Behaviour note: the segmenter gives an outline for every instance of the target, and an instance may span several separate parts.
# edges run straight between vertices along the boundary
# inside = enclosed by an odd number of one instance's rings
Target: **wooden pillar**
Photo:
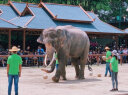
[[[99,56],[98,55],[96,56],[97,64],[99,67]]]
[[[23,50],[25,50],[25,47],[26,43],[25,45],[26,39],[26,30],[24,30],[23,33]]]
[[[11,30],[9,30],[8,35],[8,39],[9,37],[8,42],[8,48],[11,49]]]
[[[122,55],[120,55],[120,63],[122,66]]]
[[[118,48],[119,43],[119,39],[117,35],[115,40],[116,42],[116,47]]]

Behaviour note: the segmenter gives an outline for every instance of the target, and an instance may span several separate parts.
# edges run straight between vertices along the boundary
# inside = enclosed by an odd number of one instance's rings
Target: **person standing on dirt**
[[[108,70],[110,75],[109,76],[111,77],[110,65],[109,67],[111,58],[111,52],[109,47],[105,47],[106,53],[106,65],[105,78],[107,76]]]
[[[17,53],[20,49],[15,46],[13,46],[12,49],[8,50],[13,54],[9,56],[7,62],[7,70],[8,84],[8,95],[11,95],[12,85],[14,79],[15,92],[15,95],[18,95],[18,87],[19,77],[21,77],[21,73],[22,63],[22,58],[18,55],[17,54]]]

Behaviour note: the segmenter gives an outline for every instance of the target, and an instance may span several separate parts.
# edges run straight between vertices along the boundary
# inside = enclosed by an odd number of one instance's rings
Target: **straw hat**
[[[15,46],[13,46],[11,50],[10,48],[9,51],[19,51],[20,49]]]
[[[105,47],[106,51],[107,50],[111,49],[109,47]]]

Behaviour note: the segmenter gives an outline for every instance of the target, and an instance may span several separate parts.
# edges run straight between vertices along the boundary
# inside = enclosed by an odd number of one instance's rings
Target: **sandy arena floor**
[[[105,67],[105,65],[99,65],[101,66],[94,65],[92,66],[93,70],[93,76],[90,76],[89,72],[86,65],[85,76],[86,80],[75,80],[75,72],[73,67],[72,66],[68,66],[66,69],[67,75],[67,81],[60,80],[60,81],[61,82],[57,83],[52,82],[51,78],[54,74],[55,72],[48,74],[48,79],[43,79],[43,75],[46,74],[40,70],[42,68],[32,67],[23,67],[22,71],[22,75],[19,81],[19,95],[128,95],[128,64],[125,64],[121,65],[123,66],[119,65],[119,72],[118,76],[119,84],[119,91],[117,92],[112,92],[108,91],[112,88],[111,78],[109,77],[104,77]],[[8,79],[6,75],[6,68],[4,68],[0,67],[0,95],[7,95],[8,81]],[[14,86],[12,90],[12,95],[14,95]],[[98,74],[101,74],[101,77],[97,77]]]

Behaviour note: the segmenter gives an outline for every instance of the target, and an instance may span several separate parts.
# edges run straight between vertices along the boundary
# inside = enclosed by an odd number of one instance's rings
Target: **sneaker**
[[[107,75],[103,76],[106,77],[107,77]]]
[[[115,89],[111,89],[110,91],[117,91]]]
[[[115,91],[118,91],[118,88],[116,88]]]

